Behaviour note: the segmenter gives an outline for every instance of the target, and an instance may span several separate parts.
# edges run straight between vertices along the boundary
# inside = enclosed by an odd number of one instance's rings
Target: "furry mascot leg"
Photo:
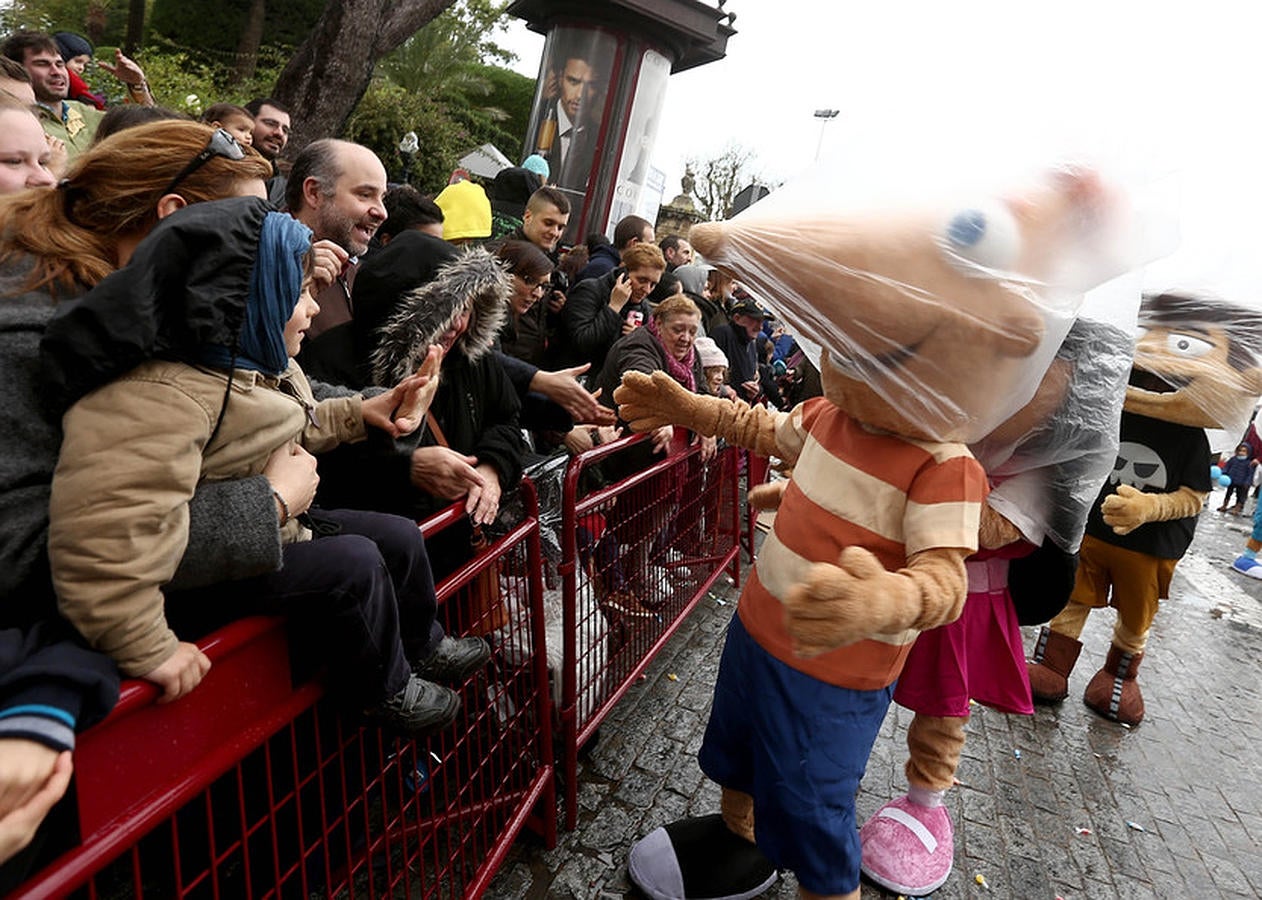
[[[909,895],[925,895],[939,888],[949,876],[953,863],[953,825],[943,801],[944,794],[953,784],[965,739],[965,718],[924,716],[917,712],[909,728],[907,739],[909,758],[905,768],[910,790],[907,794],[884,805],[861,829],[863,873],[874,882],[892,891]]]
[[[628,863],[631,880],[652,900],[745,900],[763,893],[776,881],[777,873],[773,865],[754,845],[753,804],[750,796],[741,792],[723,788],[720,814],[681,820],[656,829],[632,846]]]

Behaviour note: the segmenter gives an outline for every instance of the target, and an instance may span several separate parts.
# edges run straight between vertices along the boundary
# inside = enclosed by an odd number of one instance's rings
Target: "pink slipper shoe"
[[[862,872],[875,883],[897,893],[914,896],[926,895],[938,889],[947,879],[953,866],[953,826],[945,805],[931,808],[915,804],[905,795],[886,804],[860,828],[862,852]]]

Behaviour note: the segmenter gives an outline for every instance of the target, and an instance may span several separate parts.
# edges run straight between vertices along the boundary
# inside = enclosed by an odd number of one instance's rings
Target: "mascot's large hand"
[[[924,551],[912,557],[907,567],[890,573],[870,551],[854,546],[842,550],[838,565],[814,564],[808,571],[805,582],[791,589],[784,603],[786,626],[798,655],[809,658],[878,634],[896,633],[911,628],[923,630],[956,620],[961,612],[966,582],[964,561],[970,550],[949,548]]]
[[[703,398],[687,390],[664,372],[655,372],[652,376],[637,372],[626,372],[623,377],[621,385],[614,390],[614,399],[618,406],[618,415],[636,432],[647,432],[666,425],[677,425],[695,430],[696,406]]]
[[[1117,535],[1125,535],[1150,522],[1167,521],[1198,515],[1206,495],[1185,486],[1171,493],[1144,493],[1129,485],[1120,484],[1114,493],[1105,498],[1101,505],[1103,520]]]
[[[649,431],[664,425],[676,425],[687,428],[704,436],[723,438],[730,444],[746,448],[764,456],[784,456],[775,443],[775,416],[764,407],[695,394],[685,389],[665,372],[656,371],[651,376],[636,372],[624,373],[621,385],[613,392],[619,415],[636,432]]]

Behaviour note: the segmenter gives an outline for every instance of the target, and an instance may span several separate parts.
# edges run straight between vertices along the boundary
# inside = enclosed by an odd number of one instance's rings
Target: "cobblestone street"
[[[1262,701],[1258,689],[1258,661],[1262,648],[1262,585],[1228,569],[1246,539],[1251,520],[1212,512],[1221,501],[1221,488],[1202,515],[1196,541],[1176,572],[1172,596],[1158,615],[1140,677],[1147,707],[1146,721],[1133,730],[1102,720],[1081,704],[1081,691],[1104,659],[1113,623],[1111,610],[1094,613],[1083,636],[1085,647],[1071,681],[1071,697],[1060,707],[1039,707],[1033,717],[1008,716],[979,708],[970,723],[958,787],[947,796],[956,827],[956,867],[935,898],[1181,898],[1262,897]],[[736,592],[729,586],[706,598],[601,729],[599,742],[581,766],[579,826],[548,852],[537,843],[519,842],[487,894],[494,898],[635,898],[625,870],[629,845],[654,827],[685,815],[717,812],[718,789],[703,777],[696,762],[725,627],[735,609]],[[905,729],[911,714],[893,706],[874,750],[858,801],[861,822],[887,800],[904,792]],[[796,897],[795,881],[787,875],[766,896]],[[891,895],[864,883],[864,900]],[[1027,629],[1027,649],[1036,630]]]

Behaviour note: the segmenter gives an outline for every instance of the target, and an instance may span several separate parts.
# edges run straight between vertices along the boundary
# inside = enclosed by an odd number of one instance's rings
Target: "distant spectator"
[[[637,215],[628,215],[619,221],[615,227],[612,245],[600,244],[594,247],[589,242],[590,258],[588,264],[578,275],[578,282],[603,275],[620,264],[621,253],[637,242],[654,243],[654,231],[652,223]]]
[[[555,188],[544,186],[534,192],[527,203],[521,227],[507,235],[507,239],[530,241],[556,263],[560,260],[557,246],[568,223],[571,209],[569,201],[564,194]],[[536,305],[529,314],[521,319],[518,328],[517,355],[536,365],[554,361],[553,355],[548,349],[550,339],[559,325],[561,311],[566,302],[569,284],[555,279],[542,302]]]
[[[603,401],[616,408],[613,393],[627,372],[635,371],[647,374],[662,370],[690,392],[707,394],[701,358],[694,347],[701,316],[692,300],[676,294],[659,305],[644,326],[630,331],[613,344],[597,381]],[[659,508],[646,515],[642,502],[633,492],[619,497],[609,517],[609,524],[620,544],[630,548],[624,567],[630,573],[647,572],[650,559],[664,551],[675,534],[681,497],[677,494],[668,514]],[[650,433],[650,440],[605,461],[602,465],[605,476],[611,480],[619,480],[650,465],[654,454],[667,452],[674,437],[674,427],[665,425]],[[699,438],[702,461],[708,461],[716,455],[717,443],[715,438]],[[650,249],[661,256],[655,245],[648,244],[635,247],[630,250]],[[633,616],[641,613],[638,606],[625,611]]]
[[[267,184],[267,199],[279,207],[287,202],[287,173],[283,171],[280,158],[289,140],[291,125],[291,116],[286,106],[273,98],[254,98],[244,108],[253,116],[254,122],[252,144],[255,150],[272,164],[273,173]]]
[[[577,275],[586,265],[590,257],[590,247],[584,243],[572,247],[563,253],[557,265],[558,270],[564,275],[567,284],[572,285],[578,283]]]
[[[503,241],[495,250],[497,257],[503,261],[514,283],[508,299],[509,313],[499,337],[506,347],[512,345],[516,332],[517,322],[536,305],[548,289],[554,265],[551,260],[534,245],[524,241]]]
[[[771,408],[779,410],[785,408],[785,403],[778,384],[777,375],[773,365],[775,350],[775,345],[766,335],[760,334],[755,340],[758,363],[758,376],[761,396]]]
[[[647,297],[647,301],[651,306],[657,304],[682,291],[682,283],[674,271],[664,271],[657,284]]]
[[[443,239],[459,245],[484,241],[490,238],[492,233],[492,217],[490,200],[482,187],[472,181],[464,180],[447,185],[435,198],[434,202],[443,212]]]
[[[729,383],[743,399],[752,402],[761,393],[755,340],[760,333],[765,313],[753,298],[737,301],[732,307],[728,324],[717,330],[712,336],[730,361]]]
[[[728,369],[728,360],[711,337],[698,336],[695,345],[703,370],[706,390],[710,395],[735,399],[735,394],[727,383]]]
[[[677,235],[669,235],[662,239],[659,245],[667,264],[667,271],[672,271],[679,266],[691,264],[693,256],[693,250],[689,242],[684,238]]]
[[[71,161],[90,145],[103,113],[93,105],[67,99],[70,86],[70,78],[60,50],[51,36],[40,32],[19,31],[13,33],[0,44],[0,54],[22,64],[30,77],[43,127],[46,133],[64,142],[68,156]],[[114,75],[127,86],[128,100],[139,105],[155,105],[141,67],[117,50],[115,64],[100,62],[99,66]]]
[[[91,105],[98,109],[105,109],[105,97],[101,94],[92,92],[82,77],[88,64],[94,55],[94,48],[87,38],[71,32],[58,32],[52,35],[66,67],[69,83],[67,95],[68,99]]]
[[[728,322],[728,316],[720,301],[716,301],[710,294],[710,276],[714,267],[693,264],[678,267],[672,274],[679,280],[681,290],[696,303],[702,315],[702,329],[704,334],[710,336]]]
[[[161,106],[145,106],[125,105],[113,107],[106,111],[99,124],[91,146],[95,146],[107,138],[123,130],[152,122],[166,120],[191,120],[187,115]]]
[[[635,243],[622,254],[622,265],[603,276],[581,282],[571,290],[561,317],[561,326],[557,334],[556,360],[561,365],[572,366],[591,363],[593,373],[601,370],[610,347],[621,337],[643,324],[651,310],[645,301],[662,276],[665,265],[661,252],[652,243]]]
[[[488,191],[492,213],[491,236],[498,239],[521,229],[527,204],[535,191],[542,187],[543,182],[537,174],[524,167],[508,167],[497,173]]]
[[[385,222],[379,227],[375,237],[380,247],[387,246],[391,240],[405,230],[412,229],[442,238],[444,214],[441,208],[430,198],[423,195],[412,185],[404,184],[393,186],[386,191],[383,201],[387,215]]]
[[[1222,474],[1229,479],[1222,505],[1217,509],[1220,513],[1228,510],[1234,492],[1237,501],[1231,512],[1238,516],[1242,514],[1249,487],[1252,485],[1253,470],[1259,464],[1251,458],[1251,446],[1246,442],[1242,442],[1236,448],[1233,456],[1222,461]]]
[[[245,108],[229,103],[217,103],[207,108],[200,120],[217,128],[222,128],[230,134],[243,146],[252,146],[253,141],[254,121],[253,117]]]
[[[521,166],[538,175],[542,185],[548,184],[551,174],[550,167],[547,160],[542,156],[536,153],[526,157]]]

